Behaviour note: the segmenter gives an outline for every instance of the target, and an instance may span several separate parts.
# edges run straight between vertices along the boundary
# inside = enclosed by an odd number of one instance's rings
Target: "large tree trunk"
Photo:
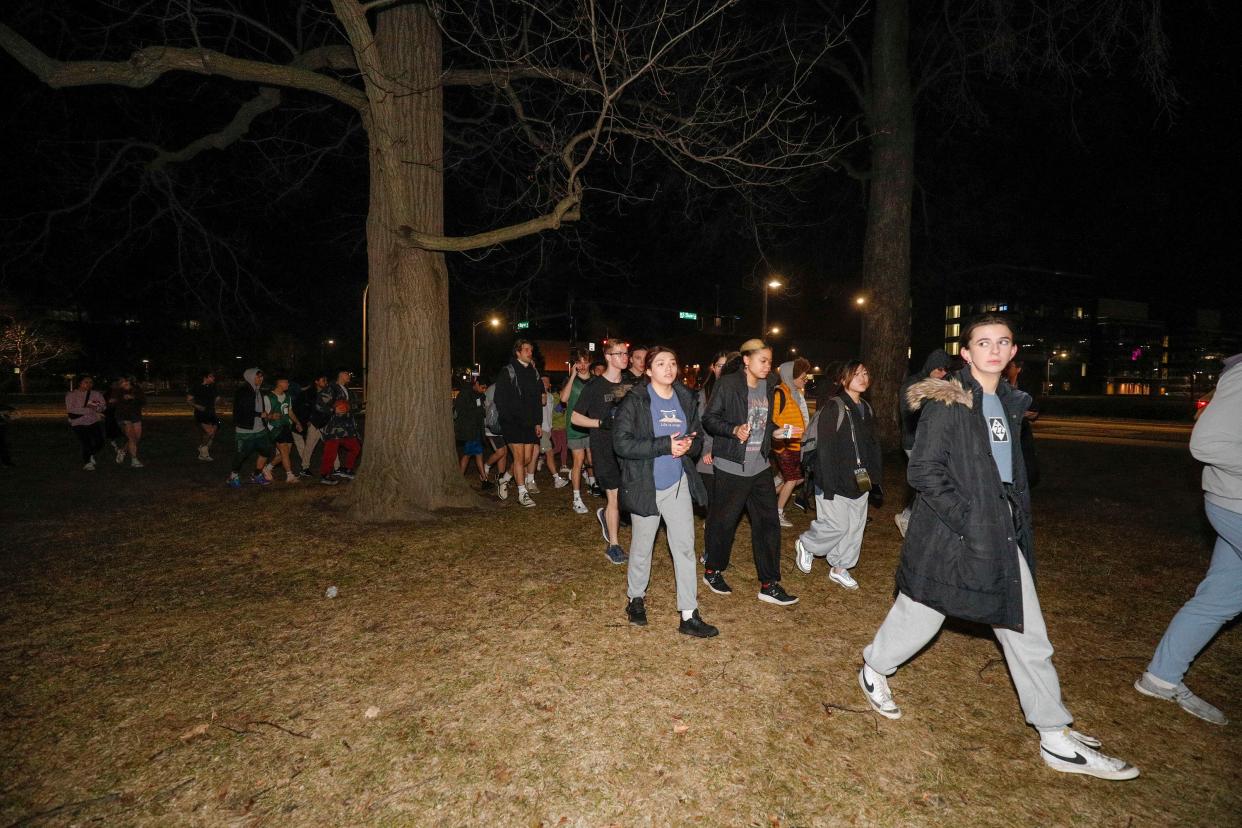
[[[370,197],[367,231],[369,279],[369,365],[365,457],[349,497],[351,518],[371,523],[426,518],[436,509],[478,505],[457,470],[451,414],[448,303],[448,278],[443,255],[412,248],[397,235],[401,224],[438,235],[443,233],[443,107],[441,85],[441,35],[427,8],[421,5],[403,5],[378,13],[375,49],[386,76],[375,80],[367,126],[370,145]]]
[[[871,161],[862,275],[867,295],[864,324],[866,333],[864,359],[870,369],[872,402],[877,412],[878,435],[887,447],[899,445],[897,393],[909,365],[908,353],[910,334],[910,236],[914,151],[914,124],[913,97],[907,61],[908,43],[908,0],[877,0],[872,47],[872,92],[867,114],[871,133]]]

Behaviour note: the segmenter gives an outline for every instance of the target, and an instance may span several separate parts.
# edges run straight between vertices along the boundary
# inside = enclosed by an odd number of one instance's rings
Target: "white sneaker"
[[[813,556],[806,548],[799,537],[795,542],[796,557],[795,559],[798,569],[805,574],[809,574],[812,570]]]
[[[865,663],[858,676],[859,685],[871,707],[878,713],[887,718],[895,720],[901,717],[902,711],[895,703],[886,677],[873,670]]]
[[[782,528],[791,528],[795,525],[785,517],[784,510],[778,510],[778,519],[779,523]]]
[[[906,536],[910,517],[909,511],[904,511],[894,515],[894,520],[903,538]]]
[[[509,492],[509,480],[502,479],[497,482],[497,494],[500,500],[507,500]]]
[[[1139,769],[1120,759],[1108,756],[1087,745],[1068,728],[1057,731],[1040,733],[1040,755],[1047,766],[1060,772],[1088,775],[1103,779],[1116,781],[1132,779],[1139,776]]]
[[[131,458],[130,466],[137,469],[144,468],[144,464],[140,462],[137,457]]]
[[[93,457],[90,461],[83,465],[83,469],[87,471],[96,471],[96,466]]]
[[[569,480],[557,474],[553,476],[554,488],[559,489],[563,488],[569,484]]]
[[[268,482],[272,482],[273,480],[272,466],[268,465],[262,471],[263,476]]]
[[[533,494],[541,493],[534,479],[531,479],[526,482],[526,487],[528,491]]]
[[[521,506],[529,508],[536,506],[536,504],[530,497],[528,493],[524,492],[520,493],[517,501]]]
[[[286,482],[290,484],[296,484],[300,483],[300,479],[296,474],[292,472],[288,472],[287,475]]]
[[[572,502],[572,508],[575,513],[581,514],[585,514],[589,511],[584,502],[579,497],[575,497]]]
[[[859,589],[859,584],[850,574],[847,569],[834,567],[830,569],[829,578],[847,590],[855,590]]]
[[[1196,695],[1186,687],[1184,683],[1173,685],[1145,671],[1143,675],[1135,682],[1134,687],[1140,693],[1146,696],[1175,702],[1186,712],[1212,724],[1226,725],[1229,721],[1222,711]]]
[[[204,453],[197,458],[201,461],[211,462],[215,459],[208,454],[208,453]]]

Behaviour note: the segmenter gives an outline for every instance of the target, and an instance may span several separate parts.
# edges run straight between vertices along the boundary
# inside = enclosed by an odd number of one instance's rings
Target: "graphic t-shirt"
[[[658,439],[685,434],[687,429],[686,417],[675,392],[667,399],[662,398],[652,389],[649,394],[650,400],[650,413],[654,436]],[[654,458],[654,484],[658,492],[679,484],[683,471],[682,459],[668,454]]]
[[[747,408],[750,431],[745,448],[745,461],[740,463],[717,457],[713,458],[715,465],[724,472],[750,477],[758,474],[769,467],[769,461],[761,455],[761,449],[769,418],[769,402],[766,385],[761,382],[756,388],[748,388]]]
[[[604,420],[611,417],[613,409],[625,396],[635,384],[630,374],[623,372],[621,380],[614,383],[602,376],[590,380],[581,392],[573,410],[593,419]],[[591,450],[611,451],[611,431],[594,427],[590,432]]]
[[[1013,484],[1013,461],[1012,436],[1005,410],[997,395],[984,393],[983,398],[983,412],[988,428],[991,451],[1001,479],[1005,483]]]
[[[587,382],[575,373],[570,393],[566,403],[566,409],[565,426],[567,434],[567,439],[582,439],[588,437],[588,431],[577,429],[572,423],[572,418],[568,415],[574,411],[577,402]]]
[[[270,391],[265,393],[271,412],[281,415],[279,419],[268,420],[268,428],[272,431],[278,433],[290,426],[292,422],[290,417],[291,397],[287,393],[282,396]]]

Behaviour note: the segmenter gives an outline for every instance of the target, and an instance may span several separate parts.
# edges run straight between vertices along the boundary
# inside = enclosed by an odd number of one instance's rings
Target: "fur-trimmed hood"
[[[947,405],[959,404],[964,405],[969,409],[973,408],[973,394],[963,386],[959,378],[955,377],[951,379],[926,378],[915,383],[907,390],[906,396],[908,404],[911,410],[919,410],[926,401],[941,402]]]

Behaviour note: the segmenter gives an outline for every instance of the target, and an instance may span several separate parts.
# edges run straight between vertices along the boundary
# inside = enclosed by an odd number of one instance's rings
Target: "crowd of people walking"
[[[570,488],[569,508],[589,515],[588,497],[602,501],[594,510],[606,561],[626,567],[624,614],[633,626],[648,625],[647,595],[661,522],[673,565],[679,632],[695,638],[715,638],[721,631],[703,618],[698,600],[699,583],[720,596],[734,595],[731,553],[743,514],[748,518],[757,601],[785,608],[799,602],[781,583],[782,531],[794,527],[784,511],[794,503],[813,518],[792,544],[797,568],[808,575],[821,557],[831,582],[852,593],[862,588],[852,572],[859,562],[871,504],[885,495],[877,413],[866,399],[871,374],[865,362],[849,360],[830,373],[815,402],[808,401],[809,362],[798,358],[774,367],[772,349],[757,338],[714,356],[694,390],[683,384],[679,355],[668,346],[630,347],[618,339],[605,340],[600,363],[583,350],[570,351],[565,380],[555,383],[536,366],[533,342],[520,338],[490,385],[475,375],[457,383],[452,406],[460,472],[476,476],[481,490],[530,510],[541,493],[536,475],[546,468],[553,489]],[[1051,769],[1113,780],[1134,779],[1139,769],[1100,751],[1100,740],[1072,728],[1039,599],[1030,491],[1036,476],[1030,430],[1032,397],[1015,386],[1015,329],[1006,317],[989,313],[962,327],[959,363],[939,349],[901,386],[899,420],[912,498],[895,519],[903,537],[895,601],[862,653],[856,681],[871,709],[892,720],[903,716],[889,679],[932,642],[948,616],[985,624],[995,631],[1027,722],[1038,733],[1040,757]],[[1171,701],[1205,721],[1224,725],[1226,716],[1182,682],[1195,656],[1242,607],[1242,371],[1242,353],[1226,361],[1216,396],[1194,429],[1190,449],[1203,463],[1207,515],[1219,536],[1210,569],[1195,595],[1175,617],[1134,688],[1145,696]],[[318,375],[305,387],[250,367],[233,395],[234,453],[227,486],[270,485],[279,468],[289,484],[312,476],[312,454],[322,444],[317,477],[326,486],[353,479],[362,446],[350,371]],[[120,379],[104,393],[84,374],[65,397],[66,412],[88,472],[109,443],[117,461],[140,469],[144,396],[133,376]],[[207,463],[220,428],[214,372],[206,371],[185,393],[199,431],[198,459]],[[703,518],[704,554],[696,555],[696,519]],[[627,551],[620,531],[630,527]]]

